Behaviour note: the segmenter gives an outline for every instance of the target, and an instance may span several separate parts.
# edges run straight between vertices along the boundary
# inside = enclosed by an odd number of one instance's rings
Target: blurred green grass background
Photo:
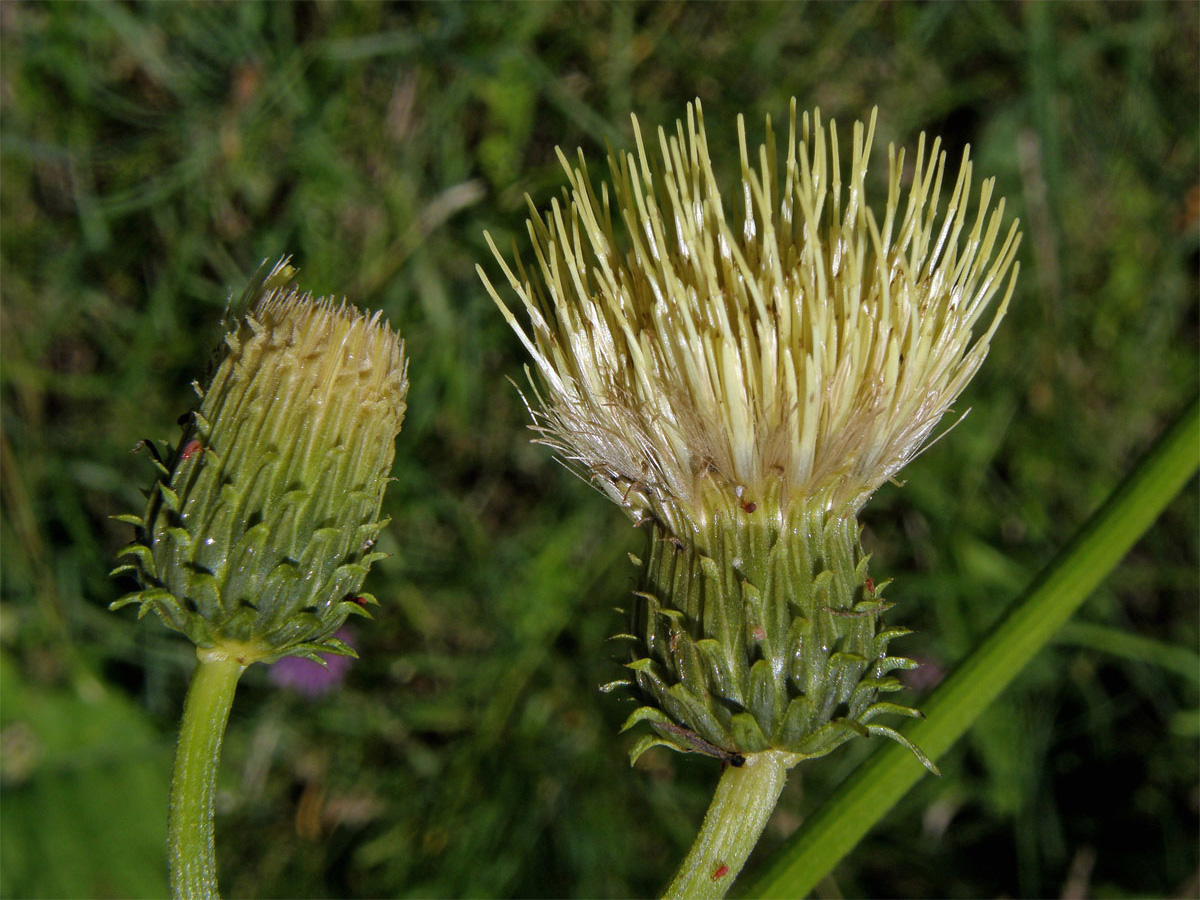
[[[659,890],[690,842],[717,777],[716,761],[654,751],[632,770],[618,728],[629,708],[595,690],[620,672],[610,644],[642,535],[531,439],[516,389],[524,357],[472,271],[489,263],[484,228],[503,246],[523,234],[525,192],[545,205],[562,183],[552,149],[585,147],[598,173],[605,141],[629,147],[631,110],[648,126],[668,125],[699,95],[717,160],[733,173],[738,111],[758,141],[765,113],[784,118],[790,95],[846,123],[880,106],[879,145],[940,133],[955,160],[965,143],[1024,224],[1021,285],[988,362],[959,405],[972,414],[871,502],[863,515],[876,578],[894,577],[895,620],[920,632],[904,643],[933,679],[966,652],[1197,390],[1200,241],[1200,7],[1191,2],[1143,4],[69,3],[0,2],[0,213],[2,367],[0,685],[0,894],[6,897],[150,897],[164,895],[166,780],[191,652],[159,623],[104,609],[128,587],[105,577],[130,530],[108,516],[139,509],[151,466],[128,451],[140,438],[171,439],[217,338],[225,301],[262,260],[292,253],[305,286],[384,311],[409,342],[412,390],[388,504],[394,520],[368,586],[383,602],[377,620],[353,631],[361,656],[340,689],[315,701],[274,688],[261,666],[244,677],[226,741],[217,824],[222,883],[230,896],[640,896]],[[908,799],[820,887],[821,896],[973,897],[1198,896],[1198,503],[1194,482],[1062,635]],[[758,852],[768,855],[871,748],[863,741],[795,773]]]

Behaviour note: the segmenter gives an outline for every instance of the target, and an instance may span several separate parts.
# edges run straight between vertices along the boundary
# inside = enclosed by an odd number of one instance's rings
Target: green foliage
[[[111,897],[165,897],[166,832],[164,815],[169,777],[170,739],[158,732],[131,700],[82,672],[72,683],[52,686],[23,679],[6,652],[0,659],[0,686],[5,702],[0,719],[3,741],[4,826],[0,836],[4,867],[0,868],[0,893],[4,896]]]
[[[86,4],[0,4],[2,388],[1,642],[13,665],[3,687],[4,773],[0,843],[5,896],[161,894],[159,863],[125,862],[139,828],[163,829],[168,749],[182,704],[190,653],[158,624],[104,611],[128,587],[105,578],[132,529],[107,517],[140,507],[151,464],[126,452],[141,438],[175,438],[173,423],[217,337],[225,300],[263,260],[291,252],[307,287],[383,311],[406,334],[411,383],[379,562],[367,583],[382,607],[350,636],[361,657],[338,690],[314,700],[278,690],[262,667],[248,669],[229,726],[218,798],[217,837],[225,892],[242,896],[626,896],[659,890],[691,841],[718,774],[716,761],[652,750],[631,770],[618,729],[631,709],[595,688],[620,676],[621,649],[605,643],[633,586],[625,553],[641,540],[606,502],[531,445],[516,390],[524,355],[473,274],[487,227],[502,247],[524,231],[524,191],[543,204],[561,189],[553,147],[628,145],[630,110],[646,125],[669,123],[699,94],[718,170],[736,162],[735,114],[783,116],[790,95],[845,122],[879,105],[879,139],[913,144],[920,129],[943,135],[952,154],[965,143],[1026,227],[1019,291],[980,374],[959,404],[972,414],[863,510],[875,580],[891,577],[889,623],[917,630],[903,645],[928,680],[955,664],[1102,499],[1196,389],[1200,12],[1192,3],[1100,4],[119,4]],[[912,896],[1059,895],[1068,883],[1097,895],[1186,893],[1196,870],[1197,686],[1180,662],[1198,643],[1196,490],[1187,491],[1076,617],[1086,628],[1039,655],[975,728],[821,886],[823,894]],[[28,782],[11,780],[9,743],[76,702],[74,686],[95,669],[108,696],[130,695],[143,709],[104,713],[125,749],[145,783],[109,801],[117,781],[89,773],[90,743],[76,739],[35,776],[58,810],[25,831]],[[791,779],[757,859],[768,853],[862,758],[855,741]],[[62,884],[60,858],[85,874],[118,864],[128,881]],[[84,844],[73,835],[95,808],[106,809],[112,833]]]

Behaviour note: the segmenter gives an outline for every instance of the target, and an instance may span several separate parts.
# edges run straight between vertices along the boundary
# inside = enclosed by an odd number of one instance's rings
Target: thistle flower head
[[[752,154],[739,116],[740,181],[724,191],[711,162],[699,100],[670,136],[660,128],[655,154],[634,119],[636,152],[609,154],[610,182],[595,188],[581,150],[574,165],[559,151],[569,186],[544,214],[532,206],[528,227],[536,262],[531,274],[518,259],[514,270],[491,245],[528,321],[522,323],[480,269],[486,286],[531,355],[537,372],[532,413],[540,437],[638,520],[652,516],[678,533],[702,528],[715,512],[771,497],[770,510],[782,519],[795,507],[850,514],[922,449],[934,427],[976,372],[1013,291],[1019,238],[1015,222],[1004,230],[1004,200],[992,207],[993,181],[984,181],[972,205],[972,165],[965,151],[956,176],[949,176],[940,141],[921,138],[909,169],[903,152],[889,147],[886,206],[880,219],[869,208],[866,184],[875,120],[855,123],[846,182],[836,126],[823,124],[819,111],[798,118],[794,99],[781,152],[768,118],[765,144]]]
[[[353,653],[333,635],[349,614],[361,614],[373,598],[358,592],[371,564],[383,554],[371,550],[386,521],[379,513],[406,405],[407,369],[402,340],[377,314],[367,317],[345,302],[314,298],[291,282],[294,270],[283,261],[272,270],[260,270],[240,304],[245,314],[226,336],[216,369],[197,409],[185,417],[185,432],[167,462],[156,460],[159,473],[143,515],[119,517],[137,526],[137,540],[122,552],[134,560],[116,571],[134,573],[143,588],[112,605],[139,602],[142,615],[153,609],[168,626],[187,635],[200,650],[232,654],[249,662],[293,654],[317,658],[316,651]]]

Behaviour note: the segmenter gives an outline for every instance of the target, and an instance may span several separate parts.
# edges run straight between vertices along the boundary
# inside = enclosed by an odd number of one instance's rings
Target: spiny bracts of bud
[[[202,402],[188,416],[180,442],[164,460],[155,458],[158,475],[143,515],[118,517],[136,527],[136,540],[121,552],[134,560],[113,572],[134,574],[142,587],[111,605],[140,604],[139,617],[152,610],[170,627],[186,635],[202,653],[216,653],[248,663],[295,655],[321,660],[316,651],[353,654],[334,634],[350,614],[363,614],[376,599],[359,591],[372,563],[384,555],[371,549],[388,520],[379,515],[406,406],[407,367],[402,340],[377,313],[367,318],[351,305],[302,293],[292,279],[296,271],[284,262],[259,270],[236,309],[244,315],[225,337],[209,387],[195,386]]]
[[[539,436],[639,521],[649,515],[679,533],[701,527],[715,508],[734,508],[743,495],[779,494],[780,507],[762,512],[783,522],[792,505],[852,514],[923,447],[935,425],[977,371],[1013,290],[1019,237],[1015,222],[1002,234],[1004,200],[989,214],[994,182],[985,180],[971,213],[972,167],[967,152],[952,182],[937,139],[927,155],[923,134],[909,172],[904,152],[889,148],[887,202],[882,222],[870,210],[865,186],[875,121],[855,123],[846,193],[837,130],[823,125],[819,111],[798,119],[793,99],[782,161],[769,118],[765,144],[751,157],[742,118],[737,119],[742,177],[731,192],[722,191],[712,164],[699,100],[671,137],[659,128],[659,156],[649,152],[634,118],[637,153],[609,155],[610,184],[594,188],[581,150],[575,167],[558,151],[570,188],[544,215],[532,205],[528,229],[537,262],[532,278],[518,258],[515,272],[491,246],[530,323],[523,326],[480,269],[488,290],[533,358],[537,374],[533,412]],[[1010,271],[1001,301],[985,316]],[[954,184],[943,213],[943,187]]]

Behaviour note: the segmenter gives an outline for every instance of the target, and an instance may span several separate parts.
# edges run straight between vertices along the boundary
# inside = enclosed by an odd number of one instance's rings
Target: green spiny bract
[[[118,517],[136,526],[136,540],[121,552],[133,559],[113,572],[134,574],[143,588],[114,602],[113,608],[140,603],[139,617],[151,610],[204,651],[227,653],[248,663],[292,654],[316,658],[315,651],[353,653],[333,635],[350,614],[364,614],[373,597],[359,593],[370,565],[384,555],[371,550],[387,520],[379,514],[405,409],[407,381],[403,342],[377,314],[368,319],[350,305],[301,293],[291,279],[295,271],[282,262],[270,271],[260,270],[238,306],[247,312],[226,336],[214,374],[198,408],[187,416],[183,435],[166,462],[154,458],[158,474],[143,515]]]
[[[795,515],[783,522],[748,505],[712,516],[709,526],[684,542],[656,523],[651,529],[630,616],[630,633],[617,637],[630,642],[632,682],[624,682],[647,703],[628,717],[626,729],[644,720],[654,729],[633,747],[633,759],[655,744],[732,759],[770,749],[794,753],[798,759],[822,756],[856,735],[884,735],[910,745],[888,727],[870,723],[879,714],[920,715],[905,707],[879,700],[879,696],[902,688],[892,671],[915,667],[915,662],[887,654],[888,642],[909,630],[882,627],[881,616],[890,607],[867,576],[868,557],[861,552],[856,519],[817,513]],[[913,747],[924,765],[933,765]]]

